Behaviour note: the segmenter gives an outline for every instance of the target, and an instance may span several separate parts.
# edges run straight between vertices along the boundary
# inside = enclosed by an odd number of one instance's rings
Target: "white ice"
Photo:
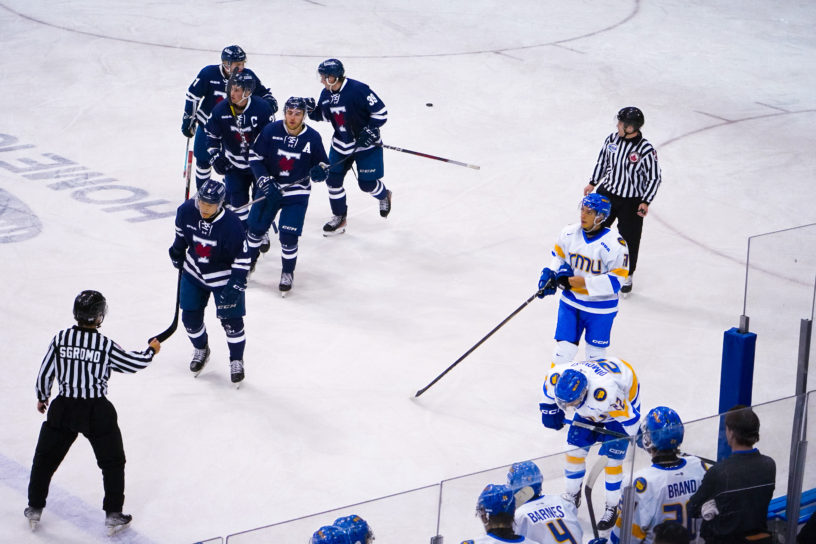
[[[748,236],[815,222],[816,4],[792,1],[428,1],[112,1],[32,2],[0,1],[0,37],[4,106],[0,131],[28,148],[0,149],[0,188],[27,206],[42,222],[42,233],[25,241],[0,245],[2,324],[0,331],[0,542],[102,542],[101,478],[88,443],[80,436],[55,476],[40,530],[30,534],[22,514],[30,465],[42,417],[35,409],[34,381],[48,342],[55,331],[70,325],[72,298],[83,288],[99,289],[111,308],[102,330],[129,349],[139,349],[171,320],[176,277],[166,253],[173,236],[172,218],[131,223],[138,214],[98,202],[126,198],[129,190],[53,189],[54,180],[32,179],[19,169],[63,158],[114,180],[104,183],[144,189],[143,201],[166,200],[155,210],[172,211],[182,200],[184,139],[179,132],[185,89],[201,67],[217,62],[221,48],[235,42],[247,49],[250,66],[281,102],[291,95],[317,96],[316,65],[327,56],[343,59],[348,76],[369,83],[388,106],[385,143],[480,165],[478,171],[386,150],[386,184],[394,191],[393,211],[386,221],[350,175],[346,181],[350,207],[348,233],[332,240],[321,237],[321,225],[330,215],[325,186],[315,186],[302,238],[293,292],[283,300],[276,289],[281,267],[275,243],[248,286],[246,384],[237,392],[229,383],[226,343],[212,306],[206,317],[214,355],[204,374],[194,380],[187,369],[192,349],[181,327],[149,368],[133,376],[114,375],[109,394],[118,411],[128,460],[125,510],[136,519],[120,541],[185,543],[282,521],[563,450],[563,434],[542,429],[536,407],[553,344],[557,300],[535,301],[417,401],[412,396],[532,294],[559,229],[577,219],[579,199],[619,107],[636,104],[646,113],[645,135],[658,149],[665,180],[646,220],[634,294],[620,305],[610,354],[629,360],[641,377],[643,408],[667,403],[688,420],[716,414],[722,335],[742,314]],[[768,251],[761,271],[752,270],[749,314],[759,335],[754,402],[762,402],[793,394],[799,319],[811,316],[814,266],[801,275]],[[461,502],[461,518],[477,529],[471,495]],[[813,261],[814,245],[801,247],[801,261]],[[390,512],[410,524],[414,511]],[[425,543],[433,533],[421,530],[412,541]],[[314,123],[328,142],[329,126]]]

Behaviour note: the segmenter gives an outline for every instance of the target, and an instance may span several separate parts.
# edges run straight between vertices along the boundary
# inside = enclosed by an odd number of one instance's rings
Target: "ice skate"
[[[190,364],[190,371],[193,372],[195,377],[199,375],[205,366],[209,359],[210,354],[210,350],[208,346],[204,346],[206,347],[202,349],[195,348],[193,358]]]
[[[41,508],[26,507],[24,511],[24,516],[28,519],[31,531],[35,531],[39,522],[41,518],[42,510]]]
[[[562,499],[570,503],[575,505],[576,509],[580,506],[581,502],[581,495],[580,490],[574,494],[566,492],[561,495]]]
[[[624,297],[628,296],[631,292],[633,287],[633,274],[629,274],[621,286],[620,291],[624,296]]]
[[[607,504],[603,515],[600,519],[597,524],[597,528],[600,530],[609,530],[614,526],[618,516],[617,506]]]
[[[345,232],[346,222],[346,215],[333,215],[331,219],[323,226],[323,235],[327,237],[341,234]]]
[[[236,388],[240,388],[240,384],[244,379],[244,368],[242,360],[231,360],[230,363],[231,380]]]
[[[271,245],[269,237],[268,232],[264,234],[259,247],[260,253],[266,253],[270,250]]]
[[[109,512],[106,514],[105,525],[108,536],[112,536],[117,533],[129,527],[130,523],[132,520],[132,515],[127,515],[120,512]]]
[[[286,297],[286,296],[292,287],[293,279],[293,273],[282,272],[280,281],[279,285],[279,289],[282,297]]]
[[[380,216],[386,219],[391,210],[391,206],[392,192],[388,190],[385,198],[379,201]]]

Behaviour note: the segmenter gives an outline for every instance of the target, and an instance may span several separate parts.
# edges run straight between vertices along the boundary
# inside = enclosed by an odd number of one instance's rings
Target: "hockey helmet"
[[[333,59],[328,59],[320,63],[318,67],[318,75],[326,77],[333,77],[339,79],[344,77],[344,67],[340,60],[331,58]]]
[[[290,109],[306,111],[306,103],[304,98],[300,97],[291,97],[286,100],[284,107],[284,112]]]
[[[483,490],[478,498],[476,510],[479,515],[486,515],[491,516],[505,514],[509,514],[512,516],[515,510],[515,499],[513,491],[509,486],[503,485],[489,484]]]
[[[82,325],[97,325],[101,323],[107,312],[107,305],[105,297],[99,292],[94,290],[83,290],[75,299],[73,307],[73,314],[76,321]]]
[[[587,195],[582,199],[581,204],[582,207],[586,207],[596,212],[596,223],[601,222],[608,218],[611,212],[611,201],[605,196],[593,192]]]
[[[635,130],[639,130],[645,122],[644,116],[641,110],[637,107],[629,106],[630,107],[625,107],[620,110],[617,115],[617,120],[622,122],[625,125],[629,125],[633,126]]]
[[[226,63],[241,62],[245,62],[247,57],[245,52],[240,46],[236,45],[231,45],[226,47],[222,50],[221,57],[221,61]]]
[[[216,214],[222,209],[225,198],[226,192],[225,184],[220,181],[211,178],[201,185],[196,196],[196,206],[200,211],[200,203],[213,204],[218,206]]]
[[[588,381],[586,376],[582,373],[568,367],[560,376],[555,386],[554,391],[557,403],[561,409],[580,404],[584,399],[586,395],[588,387]]]
[[[375,539],[373,532],[366,521],[357,515],[348,515],[350,516],[341,517],[335,520],[333,525],[344,530],[349,538],[351,544],[369,544]]]
[[[352,544],[346,532],[342,528],[332,525],[330,526],[324,526],[317,530],[312,536],[308,544]]]
[[[228,80],[227,89],[227,93],[231,98],[231,92],[234,87],[242,89],[243,93],[243,98],[242,102],[247,98],[252,95],[256,87],[256,80],[252,75],[247,72],[241,71],[232,74]]]
[[[663,406],[659,406],[649,411],[640,426],[640,432],[637,437],[637,445],[649,452],[660,451],[675,451],[680,447],[684,436],[684,426],[678,414],[673,409]]]
[[[515,493],[524,487],[528,486],[532,488],[535,496],[541,495],[541,490],[543,477],[539,468],[534,462],[530,461],[516,462],[510,468],[507,475],[507,484]]]

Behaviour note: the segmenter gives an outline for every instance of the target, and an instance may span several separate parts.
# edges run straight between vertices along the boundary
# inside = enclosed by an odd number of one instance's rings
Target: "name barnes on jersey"
[[[540,508],[536,510],[526,513],[526,516],[534,523],[547,520],[564,518],[565,516],[562,506],[558,505],[559,506],[551,506],[544,508]]]

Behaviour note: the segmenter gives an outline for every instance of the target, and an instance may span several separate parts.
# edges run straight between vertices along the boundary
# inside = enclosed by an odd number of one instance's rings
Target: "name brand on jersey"
[[[547,521],[553,519],[564,518],[565,516],[564,512],[561,506],[557,506],[553,507],[549,507],[543,508],[527,513],[528,518],[534,523]]]
[[[683,495],[690,495],[695,493],[697,489],[697,482],[694,480],[686,480],[682,482],[669,484],[667,488],[669,498],[679,497]]]
[[[69,347],[61,346],[59,350],[60,357],[65,358],[69,358],[98,363],[101,359],[101,351],[77,347]]]

